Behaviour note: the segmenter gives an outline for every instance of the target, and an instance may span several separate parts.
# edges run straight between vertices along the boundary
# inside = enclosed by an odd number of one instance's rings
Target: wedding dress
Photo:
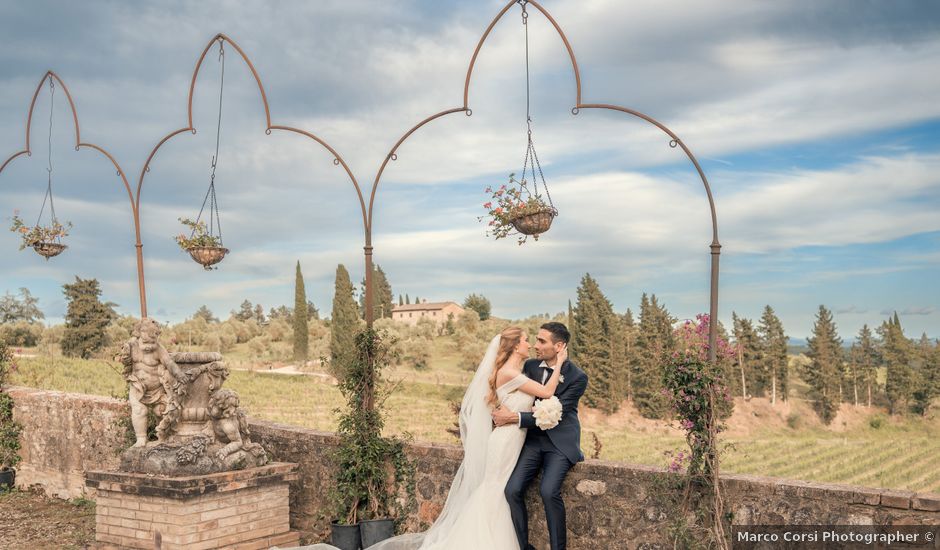
[[[443,510],[427,532],[405,534],[388,539],[369,547],[373,550],[520,550],[504,490],[517,461],[527,432],[514,424],[493,428],[490,408],[486,402],[488,379],[494,368],[500,339],[498,334],[491,342],[463,398],[459,422],[464,458],[454,478]],[[529,378],[522,373],[496,389],[497,397],[504,407],[517,412],[531,411],[535,398],[518,390]],[[305,550],[337,550],[335,546],[323,544],[300,547]]]

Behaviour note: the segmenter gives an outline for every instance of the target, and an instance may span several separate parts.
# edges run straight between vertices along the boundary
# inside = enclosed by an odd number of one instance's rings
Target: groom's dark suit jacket
[[[585,391],[588,381],[588,376],[583,371],[567,359],[562,365],[561,375],[565,382],[560,382],[554,394],[562,404],[563,410],[561,419],[558,425],[548,430],[544,430],[552,442],[573,464],[584,460],[584,456],[580,448],[580,437],[581,431],[578,415],[578,401]],[[532,359],[524,362],[523,371],[525,375],[537,382],[541,382],[543,370],[540,366],[542,359]],[[520,412],[520,427],[543,432],[536,424],[534,416],[531,412]]]

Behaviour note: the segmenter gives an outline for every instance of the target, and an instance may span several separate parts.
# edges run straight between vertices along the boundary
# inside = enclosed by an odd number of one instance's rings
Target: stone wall
[[[126,414],[126,404],[114,399],[21,388],[9,389],[16,402],[15,418],[23,424],[23,453],[17,485],[42,485],[51,493],[65,497],[94,492],[83,485],[83,471],[114,468],[125,438],[121,415]],[[764,524],[940,525],[940,495],[739,475],[724,475],[722,488],[735,524],[751,525]],[[569,547],[573,550],[603,548],[631,549],[666,543],[669,518],[673,511],[663,500],[663,483],[671,479],[659,468],[589,459],[572,469],[563,488],[568,514]],[[330,433],[251,420],[252,439],[263,444],[274,461],[299,463],[299,478],[290,485],[291,527],[304,533],[307,540],[323,540],[330,520],[325,496],[333,475],[328,456],[338,439]],[[409,450],[419,460],[418,487],[419,511],[408,523],[414,529],[431,522],[440,510],[463,453],[458,446],[418,443]],[[536,482],[529,493],[530,528],[536,547],[547,548],[545,520]]]

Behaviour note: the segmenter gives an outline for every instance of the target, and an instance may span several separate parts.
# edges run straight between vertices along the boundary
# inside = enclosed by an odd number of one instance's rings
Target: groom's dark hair
[[[570,332],[564,324],[559,322],[548,322],[540,326],[540,328],[546,330],[551,333],[553,342],[556,343],[560,341],[568,344],[570,337]]]

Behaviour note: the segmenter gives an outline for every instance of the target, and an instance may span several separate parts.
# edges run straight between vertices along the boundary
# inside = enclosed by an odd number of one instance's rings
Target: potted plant
[[[61,244],[60,240],[68,235],[68,231],[72,226],[72,222],[67,222],[63,225],[55,217],[49,226],[38,225],[34,226],[27,225],[16,213],[13,218],[13,223],[10,230],[21,235],[22,241],[19,250],[30,247],[47,259],[58,255],[66,249],[66,245]]]
[[[22,427],[17,423],[13,421],[13,399],[4,389],[7,374],[15,368],[11,353],[4,342],[0,340],[0,493],[13,488],[16,474],[14,467],[22,458],[17,454],[20,447],[19,438]]]
[[[229,250],[222,246],[221,237],[210,234],[205,222],[179,218],[180,222],[190,229],[191,237],[186,237],[184,233],[178,234],[175,239],[180,248],[189,253],[193,260],[202,265],[207,270],[211,270],[213,265],[221,262]]]
[[[547,231],[558,212],[551,204],[546,202],[539,193],[530,193],[524,179],[520,181],[515,179],[514,174],[509,174],[509,183],[496,188],[488,187],[484,191],[490,195],[490,199],[482,206],[488,210],[488,215],[479,217],[480,222],[489,217],[487,235],[500,239],[517,233],[521,235],[517,241],[520,245],[526,242],[528,235],[538,240],[539,235]]]
[[[370,327],[356,335],[356,355],[343,367],[344,373],[339,387],[347,402],[346,410],[337,410],[340,414],[338,432],[340,442],[333,457],[338,470],[330,495],[336,520],[332,522],[332,544],[344,550],[356,550],[368,547],[393,535],[396,528],[416,506],[415,477],[416,465],[404,452],[411,435],[383,437],[382,430],[384,423],[382,406],[391,390],[383,386],[382,370],[391,364],[391,342]]]

